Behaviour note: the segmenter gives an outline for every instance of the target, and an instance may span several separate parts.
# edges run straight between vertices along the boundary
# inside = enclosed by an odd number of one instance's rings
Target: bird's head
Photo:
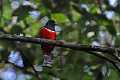
[[[48,20],[48,21],[45,26],[47,28],[51,30],[55,31],[55,25],[56,25],[54,20]]]

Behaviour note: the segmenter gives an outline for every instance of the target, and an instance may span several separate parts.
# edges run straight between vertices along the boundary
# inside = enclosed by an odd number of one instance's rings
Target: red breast
[[[56,32],[44,27],[39,31],[40,38],[41,37],[42,38],[54,40],[56,39]]]

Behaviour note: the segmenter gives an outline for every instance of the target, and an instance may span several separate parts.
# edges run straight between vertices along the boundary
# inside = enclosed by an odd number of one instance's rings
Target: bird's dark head
[[[55,31],[55,25],[56,25],[54,20],[50,20],[46,23],[45,27],[54,31]]]

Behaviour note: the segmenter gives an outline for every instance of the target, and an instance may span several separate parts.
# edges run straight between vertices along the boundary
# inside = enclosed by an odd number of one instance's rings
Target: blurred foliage
[[[0,4],[0,32],[2,32],[12,34],[20,34],[20,33],[24,34],[24,36],[32,37],[36,37],[38,31],[42,26],[41,20],[40,19],[45,16],[56,21],[57,24],[62,28],[62,32],[58,33],[59,34],[63,33],[62,34],[62,38],[60,34],[60,36],[61,40],[70,41],[71,43],[90,44],[95,41],[98,41],[101,46],[107,46],[109,47],[110,45],[115,46],[120,46],[120,0],[67,0],[26,0],[31,2],[33,4],[31,5],[21,5],[23,4],[25,0],[17,0],[20,6],[14,10],[12,9],[11,4],[13,0],[3,0],[3,3]],[[41,75],[43,78],[43,80],[119,80],[120,78],[120,73],[109,63],[99,58],[84,52],[80,52],[68,49],[58,48],[57,48],[53,51],[54,57],[54,64],[52,68],[53,69],[47,69],[45,68]],[[32,64],[42,64],[42,53],[39,44],[36,44],[22,43],[21,48],[23,52],[30,60]],[[15,46],[12,42],[6,41],[0,41],[0,60],[5,59],[7,59],[7,56],[9,52],[15,48]],[[60,56],[61,52],[65,58],[65,62],[64,65],[60,63]],[[31,14],[29,13],[33,11],[37,11],[39,13],[39,17],[35,12],[35,14]],[[4,64],[0,64],[0,68],[2,69]],[[17,17],[17,21],[15,18],[13,17]],[[35,80],[34,76],[32,80]],[[29,78],[26,79],[29,80]]]

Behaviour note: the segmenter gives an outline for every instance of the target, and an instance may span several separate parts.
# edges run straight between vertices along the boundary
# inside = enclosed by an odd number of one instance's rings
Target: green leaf
[[[109,21],[105,19],[98,19],[97,21],[98,25],[105,26],[109,25]]]
[[[120,78],[115,70],[111,70],[111,72],[108,78],[108,80],[119,80]]]
[[[93,14],[97,14],[99,10],[99,8],[94,4],[89,6],[90,8],[89,12]]]
[[[93,80],[92,77],[92,76],[86,74],[84,75],[82,80]]]
[[[11,17],[12,10],[11,10],[9,2],[6,0],[4,0],[5,2],[4,1],[5,5],[3,7],[3,17],[6,19],[10,19]]]
[[[28,35],[34,36],[37,35],[38,32],[40,28],[41,27],[39,23],[35,22],[34,22],[30,25],[32,26],[23,31]]]
[[[78,21],[80,19],[80,15],[77,11],[73,10],[72,11],[72,17],[74,21]]]
[[[68,23],[69,21],[68,17],[66,16],[62,13],[53,13],[52,15],[51,13],[51,18],[57,22],[60,23]]]
[[[117,36],[115,41],[115,45],[119,47],[120,45],[120,36]]]

